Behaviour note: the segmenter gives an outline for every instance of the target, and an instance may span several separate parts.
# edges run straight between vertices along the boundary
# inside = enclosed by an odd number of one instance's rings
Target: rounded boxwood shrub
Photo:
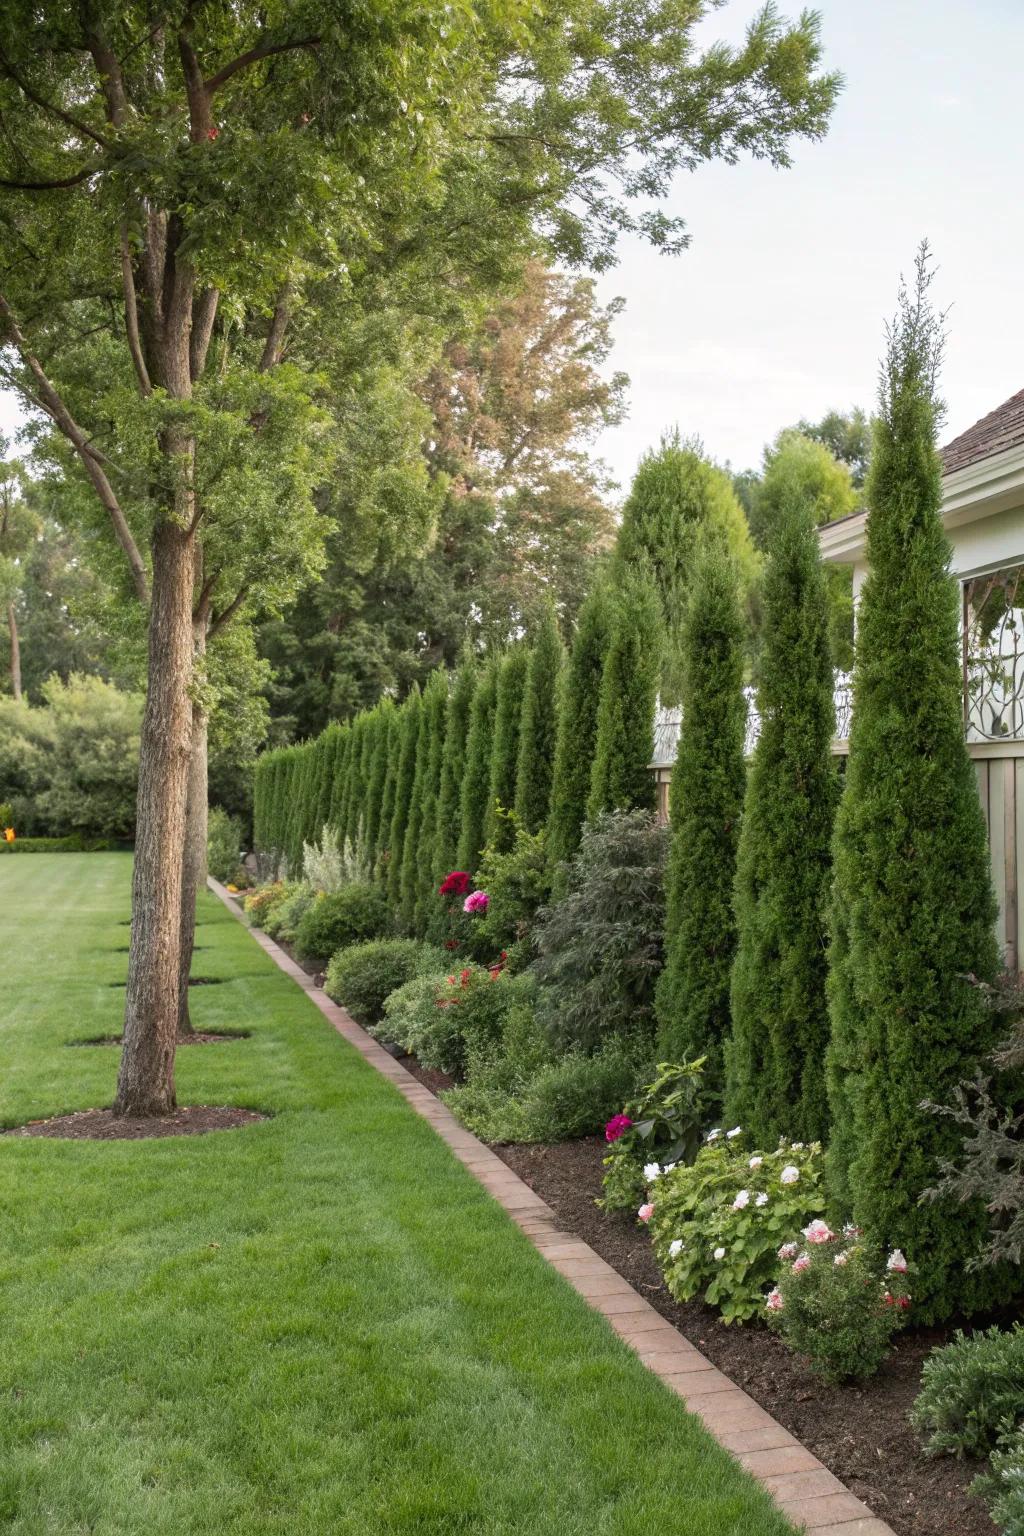
[[[325,988],[331,998],[348,1009],[354,1019],[362,1025],[375,1023],[381,1019],[385,1001],[391,993],[418,976],[437,973],[444,963],[442,951],[413,939],[383,938],[350,945],[333,955],[328,967]]]
[[[911,1421],[920,1434],[926,1435],[925,1452],[933,1455],[980,1456],[992,1453],[1004,1432],[1024,1423],[1024,1327],[1018,1324],[1005,1333],[996,1326],[968,1337],[959,1329],[950,1343],[934,1351],[925,1362],[922,1374],[922,1389],[911,1411]]]
[[[386,901],[378,889],[367,884],[353,882],[335,893],[318,895],[305,910],[296,930],[295,941],[299,955],[303,960],[324,965],[337,950],[349,945],[384,936],[389,926],[389,916]]]

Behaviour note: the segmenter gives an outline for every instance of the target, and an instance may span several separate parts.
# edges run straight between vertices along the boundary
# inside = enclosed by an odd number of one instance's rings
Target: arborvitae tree
[[[467,649],[464,653],[451,688],[442,760],[434,869],[440,880],[453,870],[458,853],[461,818],[461,798],[473,699],[478,677],[478,667],[472,652]]]
[[[624,507],[613,559],[613,570],[644,563],[651,569],[659,597],[667,639],[662,655],[660,692],[663,703],[675,704],[681,696],[682,680],[678,665],[681,649],[679,630],[699,546],[708,533],[721,536],[735,561],[744,593],[754,585],[760,565],[744,512],[737,498],[728,474],[709,461],[697,440],[683,440],[677,430],[664,436],[658,449],[643,456]]]
[[[421,936],[425,933],[439,876],[437,853],[440,783],[449,704],[449,677],[446,669],[438,668],[431,674],[424,692],[424,707],[428,738],[427,754],[424,778],[420,790],[420,824],[415,869],[415,907],[412,920],[414,929]]]
[[[335,756],[335,761],[329,822],[339,840],[343,834],[345,803],[348,786],[348,774],[352,740],[351,724],[344,724],[342,729]]]
[[[390,866],[390,841],[400,763],[401,749],[404,733],[404,719],[402,710],[394,706],[389,717],[387,735],[387,757],[376,840],[372,853],[374,874],[385,880]]]
[[[588,818],[595,818],[601,811],[654,808],[656,797],[655,781],[649,766],[653,749],[653,729],[663,634],[658,597],[650,574],[643,566],[622,570],[616,590],[611,638],[603,667],[598,708],[596,737],[587,810]]]
[[[511,849],[515,833],[514,824],[505,813],[514,810],[522,713],[530,655],[527,645],[520,643],[509,648],[501,662],[498,677],[487,812],[484,827],[484,841],[487,846],[503,852]]]
[[[339,737],[342,727],[333,721],[326,729],[321,738],[322,747],[321,766],[318,778],[318,798],[315,819],[317,840],[321,836],[324,826],[329,822],[336,760],[339,743]]]
[[[611,638],[613,606],[607,585],[599,582],[584,602],[560,690],[558,725],[546,849],[554,865],[568,860],[578,848],[586,815],[596,743],[598,714],[604,665]]]
[[[730,971],[735,950],[733,891],[745,782],[744,748],[746,703],[743,692],[744,637],[735,564],[720,538],[711,535],[702,544],[695,561],[681,634],[682,725],[670,793],[671,844],[666,889],[666,965],[659,982],[657,996],[661,1058],[676,1061],[706,1056],[705,1080],[710,1091],[722,1091],[724,1042],[728,1031]]]
[[[868,482],[867,578],[859,605],[849,766],[834,839],[832,1034],[826,1072],[835,1133],[830,1150],[830,1187],[842,1215],[852,1217],[874,1242],[900,1246],[915,1265],[914,1318],[926,1322],[991,1303],[1004,1274],[968,1265],[986,1239],[986,1218],[981,1203],[920,1205],[919,1197],[959,1146],[956,1124],[921,1109],[925,1099],[947,1104],[995,1045],[998,1020],[966,977],[991,978],[996,970],[995,910],[983,816],[964,736],[957,586],[949,575],[949,547],[941,523],[940,463],[934,448],[939,407],[933,390],[942,342],[941,322],[929,305],[929,259],[921,248],[913,293],[901,290],[899,312],[889,331]]]
[[[834,718],[828,596],[811,508],[799,497],[779,510],[770,539],[762,600],[761,656],[757,703],[761,729],[749,774],[738,853],[735,899],[737,949],[731,984],[732,1035],[727,1048],[727,1119],[745,1127],[760,1145],[774,1145],[780,1135],[807,1141],[825,1139],[828,1123],[823,1062],[829,1034],[827,997],[827,913],[831,866],[830,845],[839,785],[830,750]]]
[[[522,706],[514,808],[519,826],[532,834],[545,826],[549,813],[557,735],[559,683],[565,655],[553,607],[547,604],[533,633]]]
[[[372,739],[370,768],[366,799],[364,826],[365,858],[372,868],[378,849],[381,814],[388,763],[390,726],[395,707],[392,699],[385,698],[373,709],[371,731]]]
[[[401,710],[402,727],[393,812],[391,821],[387,878],[387,893],[393,910],[397,915],[401,905],[403,863],[405,840],[414,791],[420,730],[422,715],[422,700],[418,685],[414,685]]]
[[[447,678],[443,669],[437,669],[430,674],[422,696],[420,729],[418,736],[414,780],[403,852],[401,887],[401,917],[406,929],[415,929],[417,903],[423,886],[422,864],[424,828],[428,818],[430,800],[436,804],[437,783],[431,784],[431,775],[436,765],[439,772],[440,747],[443,742],[444,712],[447,695]]]
[[[457,861],[460,868],[471,874],[475,872],[484,846],[484,831],[490,793],[490,774],[500,657],[488,658],[481,671],[479,681],[473,696],[461,797],[461,822]]]

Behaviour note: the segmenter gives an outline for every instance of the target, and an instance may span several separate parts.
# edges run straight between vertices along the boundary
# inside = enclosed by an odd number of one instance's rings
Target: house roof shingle
[[[940,450],[943,472],[949,474],[1003,451],[1024,444],[1024,391],[1023,389],[982,418]]]

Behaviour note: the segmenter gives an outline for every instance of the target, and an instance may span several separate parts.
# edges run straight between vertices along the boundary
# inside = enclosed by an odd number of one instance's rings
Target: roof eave
[[[1024,443],[965,466],[942,478],[942,520],[946,529],[952,529],[1024,504]],[[867,510],[820,527],[819,536],[822,558],[829,563],[855,564],[863,559],[866,539]]]

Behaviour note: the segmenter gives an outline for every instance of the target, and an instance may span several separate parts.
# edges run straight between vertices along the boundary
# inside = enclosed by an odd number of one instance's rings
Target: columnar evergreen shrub
[[[364,711],[355,717],[351,724],[352,740],[349,759],[348,788],[345,796],[343,817],[338,828],[339,843],[343,848],[348,847],[358,853],[363,830],[370,768],[371,749],[370,714]]]
[[[437,850],[441,777],[449,703],[449,678],[446,669],[437,668],[429,678],[424,695],[424,712],[427,741],[424,777],[419,791],[420,821],[413,875],[414,883],[412,925],[417,935],[424,936],[435,905],[436,887],[443,872],[437,862]]]
[[[498,676],[487,813],[484,825],[485,844],[501,852],[507,851],[514,841],[515,829],[507,814],[513,809],[515,802],[522,712],[530,657],[526,644],[516,644],[509,649],[502,659]]]
[[[457,861],[458,867],[471,875],[475,872],[485,843],[484,830],[490,794],[490,772],[497,690],[498,658],[489,658],[483,666],[473,697],[461,795],[461,822]]]
[[[390,866],[390,842],[405,725],[402,709],[395,707],[390,713],[387,729],[387,756],[376,837],[371,853],[371,863],[376,877],[385,880]]]
[[[722,1091],[724,1043],[728,1031],[730,972],[735,951],[733,891],[745,782],[744,746],[746,703],[743,693],[743,630],[734,562],[720,540],[710,536],[702,545],[694,565],[681,639],[682,725],[670,793],[672,840],[666,879],[666,965],[656,993],[661,1058],[676,1061],[706,1056],[706,1081],[710,1092]]]
[[[649,767],[653,745],[653,728],[663,632],[658,598],[650,573],[642,567],[623,569],[615,594],[612,633],[602,672],[595,745],[587,812],[591,820],[604,811],[654,808],[655,782]]]
[[[830,842],[839,788],[830,746],[834,727],[833,680],[829,642],[829,608],[817,537],[807,509],[796,502],[780,512],[773,525],[763,591],[762,648],[757,703],[761,726],[749,775],[737,859],[735,905],[738,940],[731,984],[732,1032],[727,1051],[727,1117],[767,1144],[782,1134],[804,1140],[825,1140],[828,1122],[823,1063],[829,1032],[827,996],[827,910],[831,868]]]
[[[332,721],[319,739],[321,747],[321,768],[318,780],[318,797],[315,816],[315,825],[318,831],[330,822],[336,760],[339,748],[339,740],[343,727]]]
[[[461,799],[473,698],[477,682],[478,668],[472,652],[467,649],[463,654],[451,688],[442,759],[435,856],[432,862],[435,872],[444,875],[455,867],[458,854],[461,822]]]
[[[545,825],[549,816],[557,736],[559,683],[565,655],[553,607],[546,604],[533,634],[523,700],[518,753],[514,807],[519,827],[527,833],[538,833]]]
[[[607,585],[601,582],[590,592],[582,607],[560,691],[559,709],[547,843],[549,857],[555,866],[570,858],[578,848],[586,813],[596,742],[602,676],[612,628],[612,601]]]
[[[329,820],[341,842],[344,829],[344,814],[348,780],[349,763],[352,745],[352,733],[351,724],[345,724],[339,736],[335,754]]]
[[[392,699],[386,697],[377,704],[372,715],[372,747],[364,819],[364,835],[366,859],[372,870],[378,854],[382,810],[389,757],[390,733],[395,707]]]
[[[830,1185],[837,1203],[879,1245],[900,1244],[917,1268],[915,1315],[926,1322],[992,1300],[1001,1272],[967,1268],[987,1234],[982,1204],[920,1204],[920,1195],[958,1145],[955,1126],[921,1108],[924,1099],[947,1101],[995,1044],[993,1020],[966,976],[990,979],[996,968],[995,916],[983,817],[963,729],[957,589],[949,574],[949,548],[940,521],[940,464],[934,447],[938,409],[933,385],[941,347],[941,323],[929,306],[926,252],[920,255],[914,293],[904,293],[888,341],[868,486],[867,577],[859,608],[849,767],[835,835],[832,1037],[827,1060],[831,1112],[836,1130],[830,1149]]]
[[[414,789],[419,738],[422,715],[422,701],[418,686],[414,685],[400,712],[402,722],[397,772],[395,782],[394,806],[390,829],[386,883],[387,895],[393,911],[398,911],[401,901],[401,888],[405,839]]]

